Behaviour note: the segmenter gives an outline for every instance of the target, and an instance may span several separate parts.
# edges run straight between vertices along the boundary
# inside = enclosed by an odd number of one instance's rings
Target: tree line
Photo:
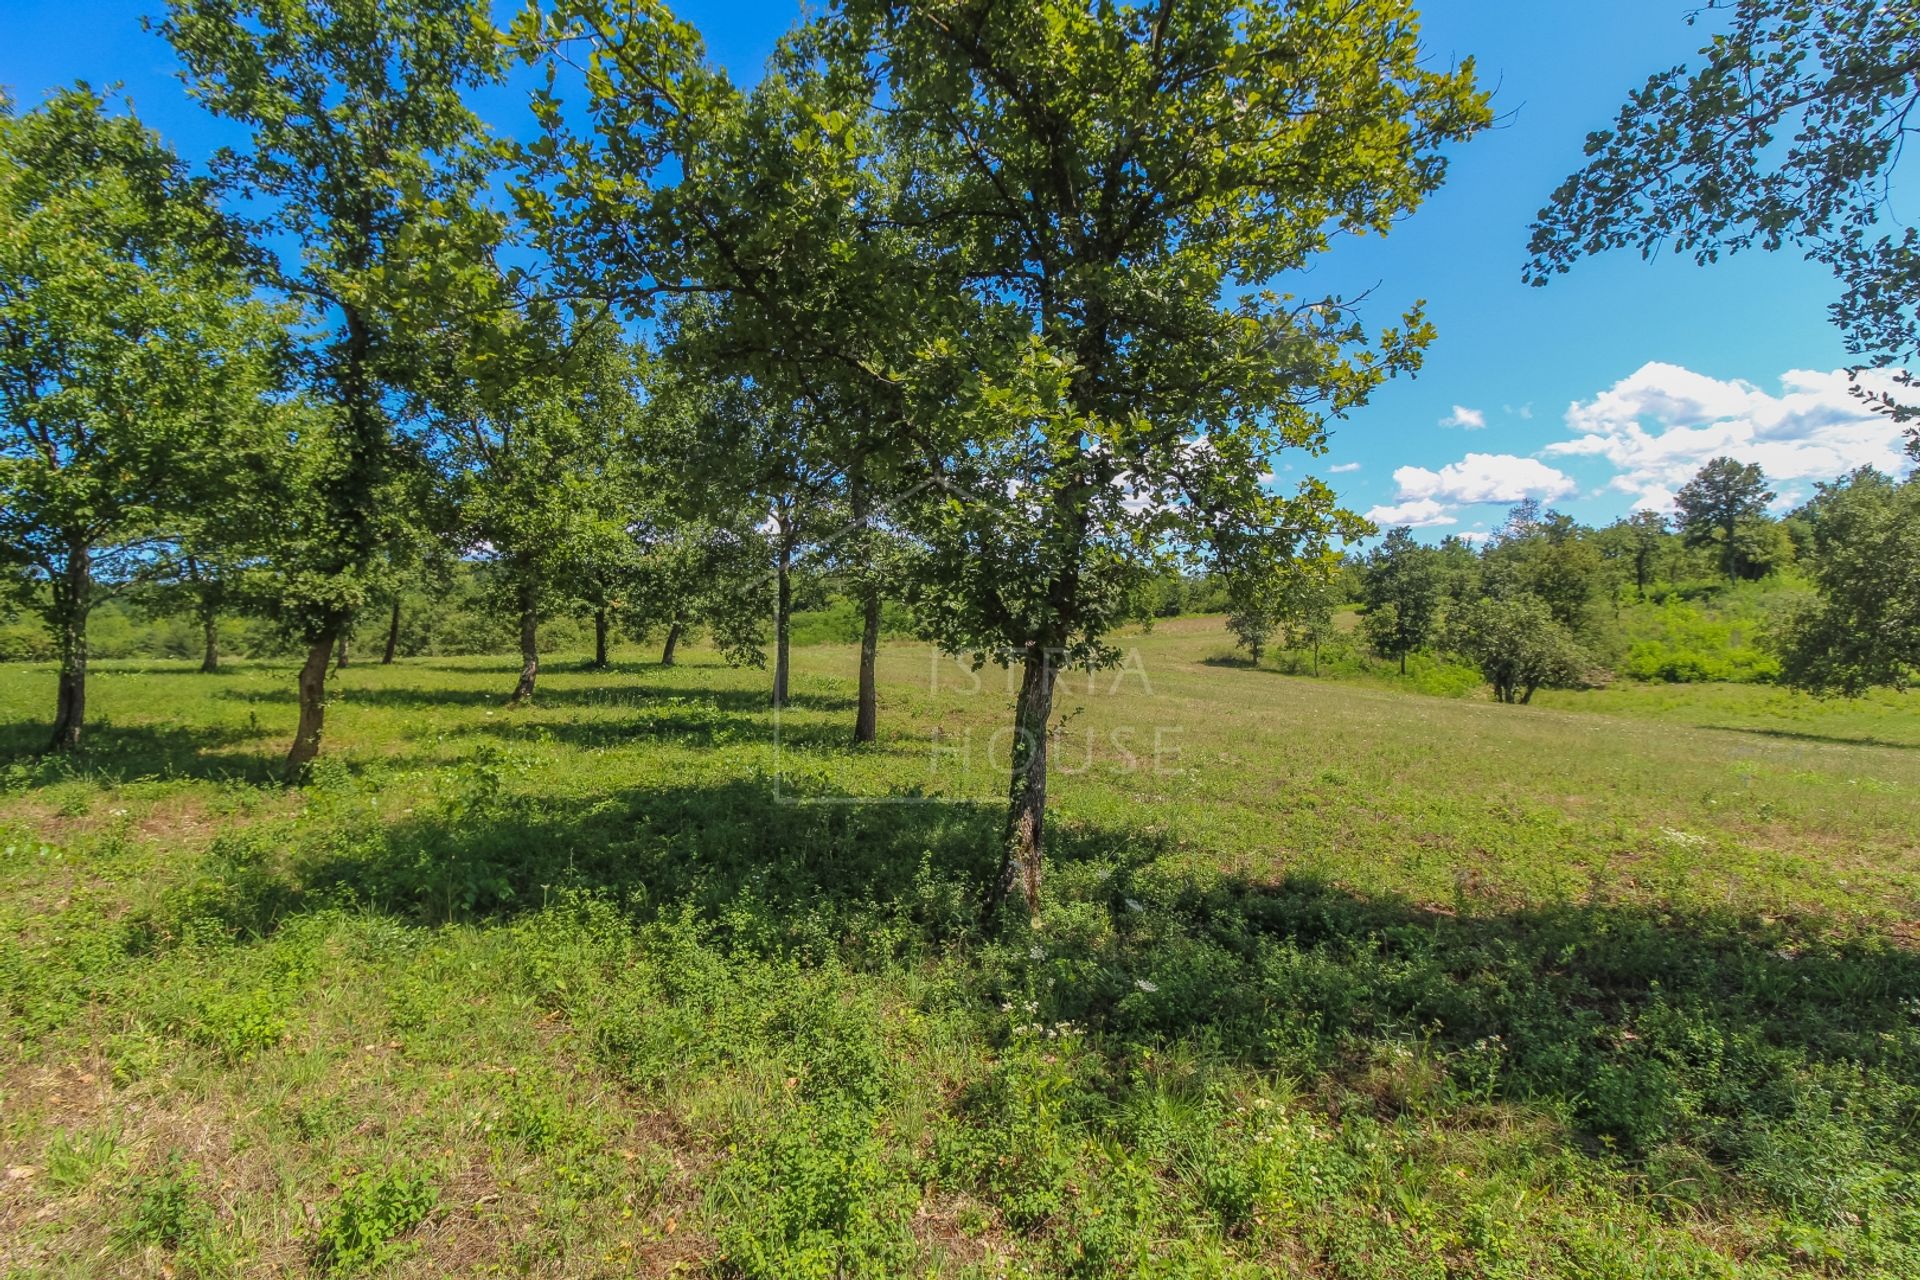
[[[1675,494],[1672,513],[1643,508],[1596,529],[1530,500],[1515,505],[1500,528],[1476,544],[1452,535],[1429,547],[1416,540],[1411,527],[1392,528],[1370,552],[1350,555],[1335,578],[1303,574],[1291,564],[1229,583],[1229,627],[1255,662],[1276,633],[1289,648],[1308,648],[1317,667],[1320,648],[1334,635],[1334,612],[1344,602],[1357,604],[1359,632],[1374,653],[1405,670],[1409,655],[1432,650],[1475,667],[1502,702],[1525,703],[1541,687],[1570,687],[1604,680],[1624,659],[1617,621],[1623,604],[1681,596],[1710,597],[1728,585],[1776,579],[1792,584],[1784,606],[1756,637],[1775,658],[1780,681],[1816,692],[1858,694],[1873,686],[1904,687],[1920,668],[1920,473],[1899,481],[1868,466],[1816,487],[1815,496],[1776,517],[1769,508],[1776,497],[1759,465],[1721,456],[1709,462]]]

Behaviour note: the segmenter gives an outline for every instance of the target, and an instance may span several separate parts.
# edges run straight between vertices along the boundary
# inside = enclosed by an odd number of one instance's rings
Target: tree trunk
[[[665,642],[660,663],[664,667],[671,667],[675,665],[675,652],[685,626],[681,620],[675,619],[670,625]]]
[[[350,639],[349,628],[343,624],[337,636],[337,656],[336,669],[346,669],[350,664]]]
[[[389,626],[381,665],[392,665],[396,658],[400,632],[401,604],[399,596],[396,594],[391,606]]]
[[[1402,650],[1399,655],[1399,672],[1403,677],[1407,672],[1407,650]]]
[[[1057,677],[1056,650],[1042,646],[1028,647],[1021,688],[1016,706],[1012,746],[1008,817],[1003,839],[1002,862],[986,901],[982,915],[990,920],[1018,884],[1030,914],[1038,911],[1041,884],[1049,728],[1052,698]]]
[[[789,693],[790,653],[790,628],[792,604],[791,564],[792,546],[783,538],[779,553],[777,573],[776,626],[776,653],[771,705],[777,709],[787,706]]]
[[[311,762],[318,754],[324,729],[326,684],[329,662],[334,652],[338,630],[344,625],[336,623],[328,627],[310,642],[308,655],[298,677],[299,721],[295,737],[285,761],[285,781],[296,784],[303,779]]]
[[[877,738],[877,653],[882,617],[882,602],[878,588],[870,588],[866,597],[860,655],[858,701],[853,738],[855,744],[873,743]]]
[[[609,665],[608,648],[608,633],[609,627],[607,609],[603,604],[595,610],[595,656],[593,662],[594,667],[604,669]]]
[[[88,654],[87,625],[91,604],[91,548],[83,544],[70,545],[64,572],[52,586],[59,662],[56,715],[48,748],[51,753],[76,750],[81,742],[85,713]]]
[[[1312,644],[1312,667],[1313,675],[1317,678],[1320,673],[1320,642],[1316,636]]]
[[[210,609],[202,614],[203,642],[203,658],[200,668],[201,673],[215,673],[218,669],[219,661],[217,617]]]
[[[538,659],[536,593],[530,584],[522,587],[519,595],[520,613],[520,647],[522,667],[518,683],[508,705],[519,705],[530,701],[534,695],[538,669]]]

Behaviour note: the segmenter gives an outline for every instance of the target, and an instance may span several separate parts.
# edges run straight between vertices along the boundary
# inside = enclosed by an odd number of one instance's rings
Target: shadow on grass
[[[1166,870],[1159,836],[1062,822],[1050,836],[1049,912],[1036,927],[1019,917],[983,936],[974,922],[975,892],[992,868],[1001,815],[996,807],[945,803],[792,805],[764,777],[560,801],[509,793],[478,764],[435,813],[320,833],[285,859],[271,842],[250,854],[236,841],[181,896],[179,911],[243,938],[271,933],[292,914],[344,905],[423,922],[501,922],[583,892],[616,904],[637,926],[692,919],[712,947],[874,969],[965,956],[957,976],[989,1025],[999,1002],[1034,1000],[1039,1021],[1082,1026],[1118,1076],[1136,1069],[1142,1052],[1184,1054],[1289,1075],[1386,1111],[1420,1105],[1406,1086],[1412,1063],[1454,1078],[1457,1096],[1543,1105],[1598,1148],[1647,1159],[1675,1142],[1707,1160],[1794,1183],[1810,1169],[1880,1168],[1920,1176],[1920,955],[1879,936],[1829,937],[1814,923],[1611,904],[1436,909],[1296,877],[1273,882]]]
[[[1920,742],[1890,740],[1867,735],[1851,735],[1836,733],[1815,733],[1805,731],[1735,725],[1716,725],[1711,727],[1725,731],[1815,744],[1905,750],[1920,750]]]
[[[136,779],[190,777],[214,781],[262,784],[277,781],[281,753],[238,748],[239,743],[257,743],[261,730],[244,726],[117,725],[109,719],[88,722],[78,752],[46,755],[47,730],[37,722],[0,724],[0,763],[21,765],[30,773],[25,785],[42,786],[83,778],[103,785],[115,785]]]
[[[714,688],[695,685],[638,684],[582,688],[545,684],[539,687],[529,709],[646,708],[665,703],[684,702],[731,713],[770,712],[769,695],[765,690]],[[466,706],[504,708],[512,692],[511,678],[496,689],[452,689],[418,686],[360,686],[336,681],[329,686],[330,705],[407,709],[431,709]],[[797,692],[790,696],[789,709],[802,711],[849,712],[855,707],[853,698],[837,694]],[[298,694],[291,687],[256,690],[223,690],[219,696],[236,701],[293,704]]]

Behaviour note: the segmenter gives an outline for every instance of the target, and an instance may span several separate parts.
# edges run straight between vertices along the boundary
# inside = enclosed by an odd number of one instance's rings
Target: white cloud
[[[1478,503],[1511,504],[1530,497],[1549,502],[1572,494],[1578,489],[1571,477],[1535,459],[1508,454],[1469,453],[1462,459],[1436,471],[1419,467],[1401,467],[1393,473],[1401,499],[1433,499],[1457,504]]]
[[[1362,462],[1350,462],[1333,465],[1328,468],[1330,474],[1340,474],[1356,472],[1362,469]]]
[[[1487,426],[1485,415],[1481,410],[1455,404],[1448,416],[1440,420],[1439,426],[1475,430],[1483,429]]]
[[[1365,513],[1365,518],[1384,529],[1398,526],[1429,527],[1455,524],[1456,518],[1452,509],[1442,502],[1427,498],[1408,501],[1395,504],[1374,506]]]
[[[1506,414],[1525,420],[1531,420],[1534,415],[1534,407],[1531,401],[1520,406],[1504,405],[1503,410]]]
[[[1713,457],[1724,455],[1759,464],[1772,481],[1828,480],[1864,464],[1897,474],[1904,469],[1899,428],[1851,394],[1852,381],[1845,372],[1789,371],[1780,378],[1781,394],[1773,395],[1745,381],[1715,379],[1672,364],[1652,362],[1590,400],[1571,404],[1565,417],[1576,438],[1547,445],[1542,452],[1553,457],[1592,457],[1608,463],[1616,471],[1607,488],[1635,496],[1635,509],[1666,509],[1675,491]],[[1864,379],[1891,384],[1887,375],[1867,374]]]

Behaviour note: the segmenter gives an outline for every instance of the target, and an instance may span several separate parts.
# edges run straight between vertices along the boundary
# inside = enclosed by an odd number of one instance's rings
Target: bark
[[[1320,642],[1317,638],[1313,641],[1312,648],[1313,676],[1318,677],[1320,673]]]
[[[519,705],[530,701],[534,694],[538,671],[538,646],[537,637],[538,621],[534,586],[529,584],[522,587],[519,598],[520,612],[520,647],[522,667],[518,683],[508,705]]]
[[[866,597],[860,655],[858,701],[853,738],[855,744],[871,743],[877,740],[877,652],[882,616],[882,602],[878,588],[869,588]]]
[[[284,772],[287,783],[297,783],[303,779],[311,762],[318,754],[324,729],[326,681],[341,624],[330,625],[311,640],[307,657],[298,678],[299,720],[296,735],[286,758]]]
[[[1407,672],[1407,650],[1402,650],[1399,656],[1399,672],[1403,677]]]
[[[675,652],[679,641],[683,633],[684,625],[681,620],[675,619],[670,625],[665,642],[660,663],[664,667],[671,667],[675,665]]]
[[[389,626],[381,665],[391,665],[396,659],[400,631],[401,605],[400,598],[396,595],[391,606]]]
[[[776,709],[786,707],[789,696],[790,650],[790,629],[792,606],[791,562],[792,558],[792,546],[784,540],[780,548],[777,572],[776,627],[776,653],[771,705]]]
[[[990,919],[1018,885],[1030,914],[1038,911],[1041,886],[1049,725],[1053,695],[1058,672],[1055,650],[1035,645],[1027,651],[1020,694],[1016,705],[1007,821],[1003,841],[1002,864],[982,913]]]
[[[853,514],[860,529],[859,549],[863,558],[863,624],[859,660],[857,705],[853,739],[855,745],[871,743],[877,740],[877,652],[882,614],[882,604],[879,583],[875,580],[869,522],[869,498],[864,472],[864,458],[849,471],[849,490]]]
[[[346,669],[350,664],[350,637],[348,627],[342,626],[337,637],[337,669]]]
[[[595,655],[592,666],[603,669],[609,665],[608,650],[608,634],[609,626],[607,610],[604,605],[595,610]]]
[[[65,569],[52,585],[55,630],[59,661],[56,715],[48,749],[52,752],[72,751],[80,746],[84,722],[88,657],[87,624],[91,606],[91,548],[82,542],[69,546]]]
[[[200,668],[201,673],[213,673],[218,670],[219,660],[217,617],[210,609],[202,614],[203,642],[203,658]]]

